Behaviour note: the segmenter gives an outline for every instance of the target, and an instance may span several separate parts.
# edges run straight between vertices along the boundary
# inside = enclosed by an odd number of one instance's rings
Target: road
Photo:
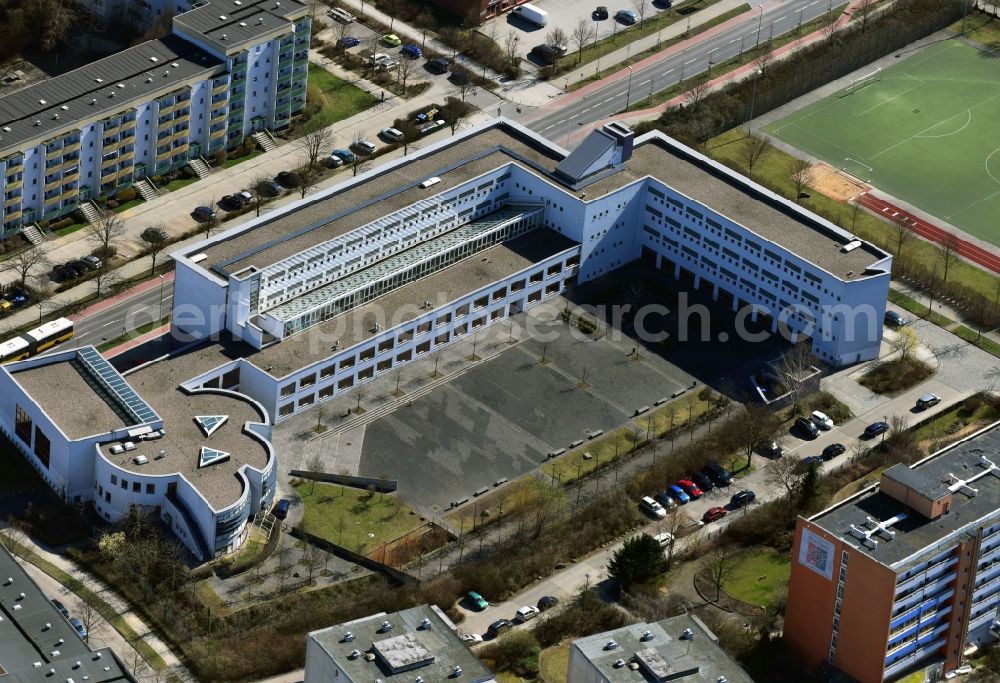
[[[74,335],[77,346],[92,344],[96,346],[122,335],[127,332],[169,315],[173,297],[173,281],[167,281],[162,288],[162,303],[160,287],[156,287],[136,295],[85,318],[75,322]]]
[[[736,56],[762,42],[787,32],[828,12],[833,5],[832,0],[784,0],[763,5],[755,15],[737,25],[696,43],[679,53],[672,54],[649,66],[634,71],[628,79],[613,82],[595,90],[580,98],[561,98],[526,122],[527,126],[551,139],[569,136],[574,126],[585,125],[624,111],[631,104],[647,98],[651,92],[659,92],[714,65]]]

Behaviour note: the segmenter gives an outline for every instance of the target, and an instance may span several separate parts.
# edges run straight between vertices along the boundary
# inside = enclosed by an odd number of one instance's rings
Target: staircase
[[[205,179],[211,172],[211,168],[203,158],[199,157],[194,157],[189,159],[188,163],[199,179]]]
[[[23,225],[21,231],[24,236],[32,245],[37,246],[44,242],[45,238],[40,228],[37,223]]]
[[[277,145],[273,137],[266,131],[263,131],[252,134],[252,138],[264,152],[269,152],[277,148]]]
[[[91,201],[80,203],[79,209],[88,223],[93,224],[100,222],[103,218],[103,214],[99,208]]]
[[[150,201],[159,195],[155,186],[148,178],[144,178],[137,181],[134,185],[135,188],[144,201]]]

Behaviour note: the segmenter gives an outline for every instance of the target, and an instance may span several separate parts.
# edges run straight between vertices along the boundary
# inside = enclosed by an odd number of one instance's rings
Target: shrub
[[[128,187],[119,191],[116,196],[115,199],[119,204],[129,202],[137,198],[137,192],[134,187]]]
[[[70,217],[66,217],[50,224],[49,229],[52,231],[57,231],[61,229],[65,228],[71,225],[75,222],[74,218]]]
[[[118,208],[119,204],[116,200],[107,200],[106,203],[106,207],[109,209],[113,209],[111,210]]]
[[[523,630],[509,632],[482,647],[477,654],[487,667],[495,672],[510,671],[519,676],[533,677],[538,675],[538,656],[541,649],[537,640],[531,632]]]
[[[577,596],[571,604],[538,622],[533,630],[534,636],[542,647],[548,647],[556,644],[569,637],[582,637],[618,628],[630,622],[626,612],[615,606],[606,603],[593,592],[584,591]]]
[[[888,394],[903,391],[918,384],[933,374],[934,369],[922,361],[912,357],[906,357],[878,363],[860,378],[859,383],[875,393]]]
[[[45,219],[42,219],[44,220],[38,222],[39,228],[44,231],[49,229],[50,227],[50,221]]]

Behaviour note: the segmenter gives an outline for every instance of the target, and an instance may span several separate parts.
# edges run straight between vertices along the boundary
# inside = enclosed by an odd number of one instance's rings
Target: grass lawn
[[[859,383],[875,393],[884,394],[893,394],[901,392],[918,384],[932,375],[934,371],[929,365],[915,358],[909,357],[905,359],[899,358],[878,364],[859,378]]]
[[[848,420],[852,417],[852,413],[849,407],[845,404],[837,399],[831,393],[824,391],[818,391],[804,398],[801,405],[803,414],[810,413],[817,410],[823,412],[834,421],[835,424],[840,424]],[[794,415],[789,412],[787,419],[793,419]]]
[[[541,496],[552,493],[553,488],[531,474],[530,473],[494,492],[477,498],[476,503],[467,505],[444,516],[444,520],[457,529],[467,532],[472,531],[474,526],[484,523],[484,518],[476,519],[476,515],[487,510],[490,514],[489,521],[495,521],[500,515],[509,515],[524,507],[533,503]]]
[[[259,149],[255,149],[248,154],[247,154],[240,157],[229,159],[222,164],[222,168],[229,168],[236,165],[256,157],[263,153],[263,151]]]
[[[102,352],[115,347],[159,327],[166,325],[169,321],[169,317],[165,317],[160,320],[144,324],[132,330],[125,334],[101,344],[97,347],[98,351]]]
[[[809,197],[801,199],[801,205],[826,217],[850,231],[892,253],[896,250],[893,228],[886,222],[863,211],[855,213],[852,206],[817,192],[810,192]],[[754,166],[753,179],[786,197],[792,198],[795,192],[790,169],[794,156],[772,147]],[[740,143],[746,136],[744,128],[734,128],[708,142],[707,151],[710,156],[744,174],[747,170],[744,162],[739,159]],[[962,260],[954,264],[949,272],[949,282],[962,283],[992,300],[996,293],[997,277]],[[904,244],[902,256],[917,262],[928,264],[940,261],[938,247],[924,240],[914,239]],[[1000,153],[994,159],[1000,163]]]
[[[136,197],[136,198],[127,202],[121,204],[116,208],[112,210],[116,213],[121,213],[140,204],[144,201],[141,197]]]
[[[724,585],[724,590],[731,595],[747,603],[764,606],[770,606],[787,586],[790,577],[791,563],[787,556],[767,549],[749,551],[739,559],[735,566],[731,577]]]
[[[979,331],[963,326],[959,326],[952,330],[957,336],[966,341],[981,348],[992,355],[1000,357],[1000,345],[988,338],[980,335]]]
[[[543,683],[567,683],[568,673],[569,647],[572,642],[568,639],[560,644],[546,648],[539,654],[539,661],[540,677]]]
[[[954,322],[949,318],[937,312],[930,309],[925,305],[906,295],[891,289],[889,289],[888,300],[903,308],[914,315],[928,320],[932,323],[941,327],[946,327],[950,325]]]
[[[860,479],[853,481],[846,485],[834,494],[831,499],[831,504],[847,499],[865,488],[878,481],[884,468],[877,468]]]
[[[199,180],[198,176],[192,176],[194,177],[186,178],[180,177],[173,180],[160,188],[159,189],[170,192],[178,190]]]
[[[997,420],[1000,416],[994,407],[981,399],[977,394],[938,414],[915,429],[913,435],[918,444],[926,444],[929,450],[935,450]]]
[[[328,126],[336,122],[350,117],[373,106],[378,102],[377,98],[365,91],[332,74],[321,67],[309,64],[309,82],[308,95],[310,99],[318,97],[321,109],[306,122],[306,130],[312,130]]]
[[[926,674],[925,669],[921,669],[916,671],[905,677],[898,680],[897,683],[923,683],[926,678]]]
[[[386,542],[391,541],[421,525],[421,520],[412,510],[398,500],[395,495],[375,493],[371,495],[368,491],[330,484],[320,483],[302,482],[296,488],[304,506],[303,524],[310,533],[354,551],[369,552]]]
[[[1000,21],[985,13],[977,11],[971,11],[967,17],[965,37],[981,44],[991,49],[1000,49]],[[950,26],[950,30],[957,34],[961,32],[962,23],[960,19]]]
[[[85,227],[89,224],[85,222],[79,222],[57,230],[54,234],[61,237],[71,234]]]
[[[881,72],[879,79],[852,91],[841,90],[764,128],[775,137],[833,165],[984,240],[1000,244],[995,217],[1000,208],[1000,148],[988,142],[1000,138],[1000,67],[980,49],[957,40],[949,40],[925,49]]]

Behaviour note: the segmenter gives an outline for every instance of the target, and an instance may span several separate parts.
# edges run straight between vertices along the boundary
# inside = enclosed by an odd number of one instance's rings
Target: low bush
[[[535,637],[530,631],[516,630],[507,633],[480,648],[477,655],[489,669],[495,672],[509,671],[520,677],[529,677],[534,678],[538,673],[538,659],[541,648]]]
[[[116,194],[115,199],[119,204],[125,203],[134,200],[137,196],[137,192],[134,187],[128,187],[121,190]]]
[[[618,628],[631,622],[626,612],[615,606],[604,602],[596,593],[584,591],[574,598],[571,604],[538,622],[533,630],[534,636],[542,647],[548,647],[556,644],[567,638],[577,638]]]
[[[827,391],[817,391],[812,394],[802,401],[803,412],[810,413],[813,411],[820,411],[824,413],[834,421],[834,423],[839,424],[851,418],[852,414],[849,408]]]
[[[56,231],[74,224],[75,221],[73,217],[67,217],[53,222],[48,226],[50,231]]]
[[[912,357],[906,357],[877,363],[866,373],[860,378],[859,383],[875,393],[884,394],[891,394],[901,392],[918,384],[932,375],[934,371],[932,367],[920,360]]]

